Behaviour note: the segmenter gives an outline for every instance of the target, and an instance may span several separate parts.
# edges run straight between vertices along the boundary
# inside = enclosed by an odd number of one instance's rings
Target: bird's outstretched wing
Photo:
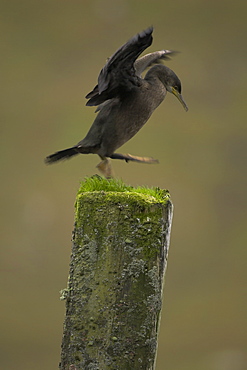
[[[164,60],[170,60],[170,56],[175,54],[178,53],[177,51],[163,50],[159,51],[158,51],[144,55],[144,56],[137,59],[134,64],[135,72],[136,76],[140,77],[141,79],[141,75],[144,71],[146,69],[150,67],[155,64],[160,64]],[[99,111],[108,104],[109,104],[114,100],[112,99],[108,99],[110,100],[106,100],[98,106],[95,112]],[[114,98],[115,104],[117,104],[118,100],[118,98]],[[97,87],[98,89],[98,84]]]
[[[152,38],[153,26],[136,35],[121,47],[110,57],[100,73],[98,79],[98,85],[85,97],[89,100],[86,105],[91,106],[96,106],[107,100],[115,97],[119,97],[127,91],[131,89],[135,86],[138,86],[140,82],[140,78],[136,75],[134,64],[139,55],[152,43]]]
[[[170,55],[173,55],[177,53],[178,52],[167,50],[160,50],[162,51],[158,51],[151,53],[147,54],[142,57],[137,59],[134,64],[136,75],[140,77],[142,72],[147,68],[155,64],[159,64],[160,63],[164,60],[168,60],[170,59]]]

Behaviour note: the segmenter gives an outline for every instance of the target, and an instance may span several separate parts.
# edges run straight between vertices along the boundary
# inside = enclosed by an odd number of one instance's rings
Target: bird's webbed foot
[[[137,162],[150,164],[159,163],[159,161],[158,160],[151,157],[144,157],[134,156],[129,154],[113,153],[110,157],[110,158],[115,159],[125,160],[126,162],[130,161],[134,161]]]
[[[110,160],[109,158],[101,157],[102,159],[102,161],[96,166],[103,175],[107,178],[113,178],[113,172]]]

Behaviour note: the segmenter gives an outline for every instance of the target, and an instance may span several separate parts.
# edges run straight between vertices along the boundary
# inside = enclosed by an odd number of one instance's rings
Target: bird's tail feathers
[[[47,164],[51,164],[56,162],[59,161],[68,159],[79,154],[75,147],[72,147],[70,148],[56,152],[50,155],[45,158],[45,163]]]

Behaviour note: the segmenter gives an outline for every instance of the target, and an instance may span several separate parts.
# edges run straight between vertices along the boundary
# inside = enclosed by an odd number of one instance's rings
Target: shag
[[[115,151],[134,136],[148,120],[155,109],[159,106],[166,96],[167,91],[175,95],[183,106],[186,111],[188,110],[187,106],[181,95],[181,82],[175,73],[165,65],[160,64],[162,60],[167,59],[174,52],[167,50],[163,50],[154,52],[137,59],[144,50],[151,45],[153,38],[152,39],[153,26],[136,35],[116,51],[107,61],[100,73],[98,79],[98,83],[90,93],[85,97],[88,99],[87,106],[97,106],[96,112],[98,113],[92,125],[84,139],[74,146],[67,149],[56,152],[48,156],[44,161],[49,164],[81,154],[87,154],[91,153],[100,155],[101,161],[97,168],[108,178],[112,176],[112,172],[109,158],[114,159],[147,163],[157,163],[158,161],[149,157],[140,157],[127,154],[116,153]],[[141,75],[142,72],[152,65],[143,79]]]

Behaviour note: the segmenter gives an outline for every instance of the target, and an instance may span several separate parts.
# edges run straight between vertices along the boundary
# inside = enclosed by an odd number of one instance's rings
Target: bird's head
[[[172,70],[167,67],[163,65],[156,65],[149,70],[150,74],[151,75],[158,77],[165,87],[167,91],[171,93],[176,96],[186,111],[188,111],[188,108],[181,94],[181,83],[178,77]]]
[[[167,84],[165,86],[168,92],[173,93],[171,94],[175,95],[182,105],[184,107],[185,111],[188,111],[188,107],[183,98],[181,94],[181,83],[179,79],[173,71],[170,71],[174,74],[167,80]]]

